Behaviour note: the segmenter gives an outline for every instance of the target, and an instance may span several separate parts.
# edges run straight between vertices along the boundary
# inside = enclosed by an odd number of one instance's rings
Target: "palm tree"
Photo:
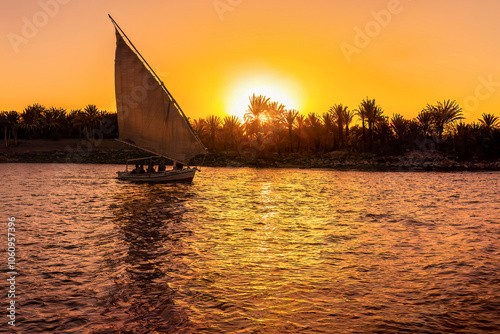
[[[361,103],[358,110],[358,114],[362,120],[363,128],[363,134],[365,133],[365,129],[364,122],[365,118],[368,125],[368,137],[369,141],[370,149],[373,149],[373,130],[377,122],[382,121],[382,117],[383,112],[381,108],[376,104],[375,99],[371,99],[365,98]]]
[[[82,130],[86,129],[86,120],[85,113],[80,109],[75,109],[70,112],[72,125],[78,128],[79,134],[79,140],[83,139],[82,138]]]
[[[290,152],[293,152],[293,148],[292,135],[293,125],[299,113],[297,110],[293,109],[289,110],[288,110],[285,115],[285,119],[288,129],[288,134],[290,146]]]
[[[101,111],[101,119],[99,123],[99,130],[103,137],[105,136],[109,137],[110,136],[114,136],[118,135],[118,116],[117,112],[110,112],[103,110],[105,111]]]
[[[433,115],[432,111],[431,111],[426,108],[421,111],[420,112],[417,117],[417,120],[424,135],[425,136],[431,136],[431,132],[433,121]]]
[[[70,111],[65,113],[65,116],[62,121],[62,124],[66,131],[66,136],[70,138],[72,136],[73,128],[73,122],[76,115],[76,110],[72,110]]]
[[[268,109],[268,105],[270,98],[264,97],[266,96],[260,95],[256,96],[255,93],[249,98],[250,104],[248,105],[248,109],[244,116],[245,122],[249,122],[253,121],[255,125],[255,131],[258,132],[260,128],[260,120],[264,114]]]
[[[93,145],[94,143],[94,132],[95,128],[99,123],[102,118],[102,114],[95,105],[90,105],[89,103],[84,109],[83,114],[83,118],[85,126],[87,130],[87,134],[90,132],[92,143]]]
[[[374,129],[379,123],[384,124],[386,120],[383,115],[383,110],[379,107],[381,106],[374,106],[376,107],[372,110],[371,110],[368,116],[368,128],[369,132],[370,148],[373,149],[373,137]],[[375,102],[375,100],[372,101]]]
[[[453,140],[453,149],[458,156],[462,158],[469,158],[473,151],[472,147],[472,138],[474,130],[473,126],[472,126],[461,121],[454,125],[452,130]]]
[[[36,135],[42,128],[42,123],[41,114],[46,108],[38,104],[34,104],[25,108],[23,112],[21,113],[20,118],[19,128],[24,131],[25,131],[27,135]]]
[[[386,117],[382,115],[380,115],[377,120],[374,127],[374,133],[376,133],[380,141],[385,144],[387,143],[389,139],[392,134],[392,132],[388,117]]]
[[[417,139],[420,135],[422,132],[421,125],[420,127],[420,122],[416,119],[411,119],[413,120],[408,120],[407,127],[407,132],[412,143],[417,143]]]
[[[256,135],[258,134],[257,127],[257,120],[255,119],[246,119],[248,120],[243,123],[244,131],[247,136]]]
[[[343,121],[345,126],[345,133],[346,143],[349,143],[349,128],[354,118],[354,112],[346,108],[344,111],[343,117]]]
[[[279,124],[283,121],[286,116],[286,106],[278,102],[273,101],[268,103],[268,108],[267,106],[266,114],[268,122],[274,126],[279,126]]]
[[[329,109],[329,113],[331,113],[337,123],[337,125],[339,132],[339,139],[340,147],[344,147],[343,130],[345,122],[345,115],[347,111],[348,107],[341,104],[336,104]]]
[[[500,121],[499,117],[492,115],[494,114],[489,114],[483,113],[482,115],[482,119],[479,119],[481,126],[489,132],[494,128],[499,127],[500,125]]]
[[[297,139],[298,137],[297,144],[297,151],[300,152],[301,144],[301,138],[303,138],[304,134],[305,120],[305,116],[301,114],[300,114],[296,116],[297,129],[298,133]]]
[[[264,153],[269,152],[274,149],[278,152],[279,156],[281,156],[281,149],[286,139],[285,133],[287,129],[283,128],[279,123],[274,126],[271,130],[264,134],[262,145],[263,143]]]
[[[335,118],[332,112],[328,111],[330,112],[323,113],[322,118],[324,126],[324,130],[326,130],[326,133],[327,137],[325,141],[327,147],[330,140],[328,138],[330,137],[329,134],[332,134],[331,138],[332,140],[332,149],[336,149],[335,148],[336,139],[335,141],[336,133],[335,135],[336,129],[335,122]]]
[[[6,117],[11,129],[11,133],[13,136],[15,143],[16,147],[18,144],[18,137],[17,132],[19,124],[20,117],[17,111],[9,111],[6,116]]]
[[[205,135],[205,129],[206,123],[204,119],[200,117],[199,119],[195,119],[192,121],[193,129],[199,138],[202,139]]]
[[[321,120],[316,113],[309,113],[306,119],[306,130],[308,137],[315,153],[317,153],[321,144],[321,133],[322,125]]]
[[[441,141],[445,126],[463,118],[462,108],[459,106],[455,100],[446,100],[442,102],[438,101],[436,105],[428,105],[424,110],[432,113],[433,117],[434,124],[438,133],[438,137]]]
[[[17,130],[19,125],[20,115],[15,111],[5,111],[0,114],[0,121],[4,127],[4,138],[6,147],[8,147],[11,136],[14,138],[16,147],[18,145]]]
[[[207,125],[209,134],[211,139],[211,144],[212,150],[215,150],[215,141],[216,133],[220,130],[220,126],[222,122],[220,117],[218,116],[212,115],[207,117],[205,121]]]
[[[48,139],[52,131],[59,129],[62,125],[63,119],[65,114],[65,110],[60,108],[51,107],[51,108],[43,110],[41,113],[42,126],[46,131],[46,135]]]
[[[242,131],[241,130],[242,126],[240,121],[237,116],[231,115],[233,116],[226,116],[223,120],[222,132],[224,139],[223,137],[224,146],[228,143],[231,149],[235,149],[237,145],[237,141],[241,139],[242,135]]]
[[[407,133],[408,129],[409,122],[402,115],[398,114],[394,114],[390,122],[390,125],[392,129],[396,135],[399,141],[402,142],[404,141],[406,133]]]
[[[364,109],[360,107],[359,108],[354,110],[355,111],[355,115],[358,116],[361,121],[362,127],[362,144],[364,150],[364,146],[366,143],[366,114]]]
[[[2,111],[1,113],[0,111],[0,125],[4,127],[4,136],[5,146],[8,147],[9,129],[9,124],[8,124],[6,115],[7,113],[6,111]]]

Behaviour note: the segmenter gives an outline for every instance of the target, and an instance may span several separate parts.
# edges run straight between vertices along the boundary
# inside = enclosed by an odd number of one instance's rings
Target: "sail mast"
[[[190,130],[198,142],[203,148],[205,147],[191,125],[184,113],[175,99],[165,86],[163,82],[145,59],[131,41],[125,33],[111,16],[109,13],[108,16],[112,22],[115,27],[126,40],[133,49],[136,54],[160,85],[182,116],[184,120],[188,126]]]

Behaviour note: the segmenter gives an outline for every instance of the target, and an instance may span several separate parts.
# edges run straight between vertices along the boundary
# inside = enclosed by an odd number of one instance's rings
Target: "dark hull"
[[[118,179],[132,182],[143,183],[174,183],[183,182],[188,183],[192,182],[196,172],[196,169],[188,168],[190,169],[176,170],[172,170],[164,172],[154,173],[132,174],[129,172],[117,172],[118,176]]]

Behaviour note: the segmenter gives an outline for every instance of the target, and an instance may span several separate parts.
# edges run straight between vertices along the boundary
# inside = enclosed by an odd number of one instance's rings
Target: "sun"
[[[269,101],[275,101],[285,105],[286,109],[295,109],[300,110],[302,101],[301,92],[298,86],[294,81],[282,76],[267,74],[245,76],[230,89],[228,91],[226,110],[228,114],[237,116],[243,121],[244,115],[248,109],[249,101],[249,97],[255,93],[257,95],[263,95],[271,99]]]

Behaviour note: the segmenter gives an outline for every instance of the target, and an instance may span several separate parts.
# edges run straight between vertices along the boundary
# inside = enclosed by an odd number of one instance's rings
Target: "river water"
[[[204,168],[191,184],[165,185],[138,185],[115,180],[115,172],[120,165],[0,164],[3,197],[0,204],[2,235],[7,236],[7,218],[16,217],[16,327],[7,326],[7,282],[2,285],[1,328],[17,333],[450,333],[500,333],[500,173],[353,172],[291,169]],[[3,281],[7,278],[6,236],[0,251]]]

